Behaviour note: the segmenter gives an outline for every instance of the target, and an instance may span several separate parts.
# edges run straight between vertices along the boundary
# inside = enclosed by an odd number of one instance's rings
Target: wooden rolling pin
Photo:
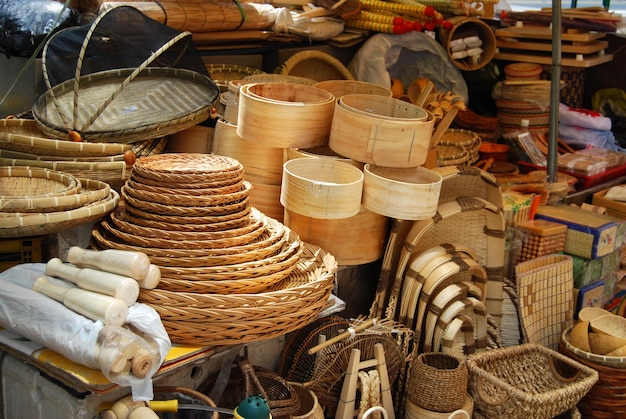
[[[53,284],[48,277],[43,276],[35,280],[32,289],[62,303],[67,307],[76,312],[94,321],[100,320],[106,325],[122,326],[125,323],[128,312],[128,308],[125,302],[116,298],[98,293],[78,288],[68,288]]]
[[[117,298],[123,301],[129,306],[135,303],[139,294],[139,284],[132,278],[100,270],[88,268],[81,268],[65,263],[60,258],[52,258],[46,263],[45,273],[50,276],[55,276],[72,282],[82,289],[95,292]]]
[[[104,271],[130,277],[136,280],[143,280],[147,277],[150,267],[150,260],[148,256],[142,252],[113,249],[107,249],[99,251],[80,248],[82,247],[74,246],[69,249],[67,257],[69,262],[81,268],[95,268]]]

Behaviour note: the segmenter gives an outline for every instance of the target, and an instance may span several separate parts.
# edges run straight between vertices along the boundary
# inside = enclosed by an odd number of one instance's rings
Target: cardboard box
[[[564,224],[568,227],[564,252],[573,255],[585,258],[592,259],[604,256],[614,251],[617,242],[621,243],[621,238],[618,241],[619,225],[615,222],[615,218],[599,214],[568,205],[543,205],[538,208],[536,218]]]
[[[607,212],[607,215],[622,219],[626,219],[626,202],[622,202],[606,199],[605,196],[609,189],[605,189],[600,191],[593,194],[592,199],[592,204],[598,206],[605,208]]]

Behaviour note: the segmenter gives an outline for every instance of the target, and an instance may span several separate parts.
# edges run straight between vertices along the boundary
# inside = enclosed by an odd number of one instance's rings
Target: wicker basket
[[[598,373],[593,369],[555,351],[538,344],[527,343],[520,345],[492,350],[469,356],[466,362],[469,373],[469,390],[474,399],[476,412],[488,418],[548,419],[573,409],[598,380]]]
[[[209,74],[221,91],[224,92],[229,89],[229,82],[235,80],[240,80],[247,76],[259,74],[266,74],[262,70],[255,68],[245,66],[226,64],[221,64],[218,63],[214,64],[206,64],[206,67]]]
[[[563,331],[572,324],[574,312],[573,287],[573,265],[572,258],[567,255],[546,255],[518,264],[515,269],[519,309],[520,323],[523,333],[524,341],[541,344],[553,350],[557,349]]]
[[[324,52],[315,50],[298,52],[285,61],[280,71],[281,74],[309,78],[319,82],[329,80],[354,80],[354,76],[339,60]]]
[[[422,353],[411,363],[407,385],[408,391],[407,398],[420,407],[438,412],[451,412],[462,407],[466,399],[468,379],[468,371],[464,361],[451,355],[437,352]]]

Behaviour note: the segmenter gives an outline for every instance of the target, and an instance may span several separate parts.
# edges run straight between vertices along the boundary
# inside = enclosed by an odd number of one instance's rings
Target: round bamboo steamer
[[[392,97],[392,93],[391,89],[381,86],[377,84],[364,81],[352,80],[326,80],[317,83],[313,86],[329,92],[338,98],[348,94],[372,94],[387,97]]]
[[[310,159],[302,158],[290,160],[284,163],[280,202],[287,209],[302,215],[322,219],[338,219],[351,217],[357,215],[360,211],[364,177],[362,171],[352,165],[332,159]]]
[[[311,86],[291,83],[253,83],[243,85],[240,89],[237,125],[237,134],[244,139],[263,145],[271,147],[290,148],[307,148],[324,144],[328,141],[335,103],[335,97],[328,92]]]
[[[252,183],[252,188],[249,195],[250,205],[258,209],[265,215],[282,223],[284,219],[284,208],[280,202],[281,186],[279,185],[274,185],[259,183]]]
[[[217,120],[214,132],[212,153],[230,157],[237,159],[244,167],[245,179],[254,184],[259,183],[270,185],[280,185],[282,180],[283,148],[271,147],[267,146],[243,139],[237,135],[237,130],[236,125],[222,120]]]
[[[477,70],[487,65],[494,58],[496,50],[496,38],[495,33],[488,24],[476,17],[458,16],[454,16],[446,19],[453,24],[452,29],[447,29],[442,26],[439,31],[439,35],[442,43],[455,66],[461,70],[466,71],[472,71]],[[452,40],[468,37],[476,34],[482,42],[480,58],[477,62],[473,62],[470,58],[458,59],[452,58],[452,51],[450,45]]]
[[[366,264],[377,260],[383,256],[389,218],[361,207],[361,211],[357,215],[347,218],[335,220],[319,219],[301,215],[286,209],[284,213],[284,224],[299,235],[303,241],[316,245],[326,250],[333,255],[340,266]]]
[[[405,220],[418,220],[427,219],[435,215],[437,208],[442,182],[442,177],[437,172],[420,166],[411,168],[399,168],[383,167],[366,164],[364,168],[364,178],[362,202],[365,207],[374,212],[393,218]]]
[[[224,120],[235,125],[237,124],[238,115],[239,99],[239,91],[241,86],[251,82],[241,79],[237,80],[230,80],[228,83],[228,90],[226,94],[226,102],[223,117]]]
[[[431,140],[435,119],[431,113],[420,107],[398,99],[369,94],[351,94],[337,98],[328,145],[334,152],[357,161],[387,167],[416,167],[425,163]]]
[[[353,165],[363,171],[364,164],[337,154],[327,145],[323,145],[321,146],[304,149],[291,148],[284,151],[284,161],[286,161],[297,158],[330,158]]]
[[[405,402],[405,415],[406,419],[468,419],[472,418],[474,407],[474,402],[472,397],[468,394],[465,402],[461,408],[452,412],[446,413],[437,412],[425,409],[412,402],[407,398]]]

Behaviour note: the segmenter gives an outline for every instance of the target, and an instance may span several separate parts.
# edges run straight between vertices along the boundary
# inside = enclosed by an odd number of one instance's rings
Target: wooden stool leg
[[[360,360],[360,349],[352,349],[341,392],[340,398],[335,416],[335,419],[352,419],[354,416],[357,388],[358,380],[358,375]]]

